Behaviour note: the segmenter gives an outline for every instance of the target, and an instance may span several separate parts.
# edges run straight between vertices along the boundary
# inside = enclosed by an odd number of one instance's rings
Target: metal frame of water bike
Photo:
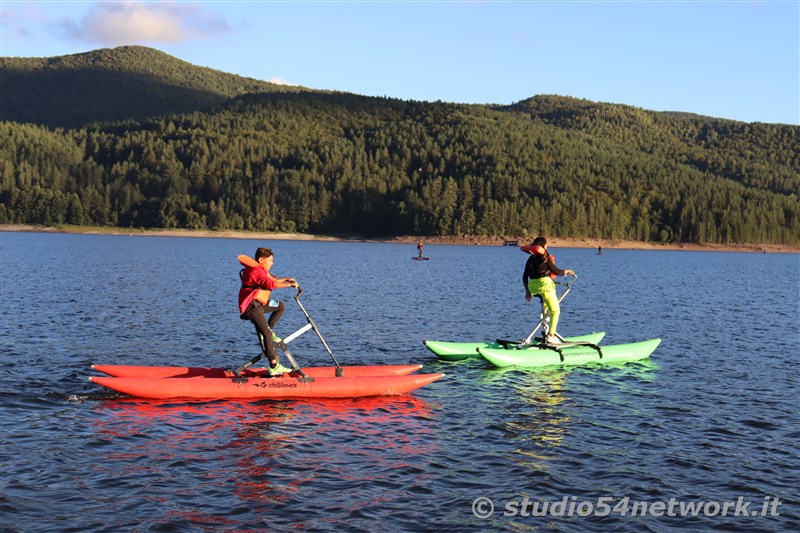
[[[288,348],[287,344],[300,336],[312,328],[317,335],[336,366],[335,376],[340,378],[343,374],[343,369],[336,359],[327,343],[322,336],[316,324],[299,299],[304,291],[299,285],[298,290],[294,297],[294,299],[300,308],[308,323],[294,332],[287,336],[281,341],[275,343],[285,354],[294,372],[300,376],[300,381],[305,382],[313,381],[313,378],[308,377],[300,368]],[[252,365],[260,361],[264,358],[265,354],[262,353],[234,370],[233,373],[238,377],[241,372]]]
[[[532,344],[533,339],[536,334],[545,324],[549,323],[550,316],[546,309],[543,299],[540,298],[540,302],[542,306],[542,311],[539,322],[525,339],[516,346],[520,349]],[[557,285],[565,285],[566,289],[557,300],[560,304],[570,291],[573,283],[577,281],[578,276],[574,274],[571,274],[572,279],[568,281],[553,281]],[[565,341],[560,335],[556,334],[556,335],[561,341]]]
[[[327,343],[322,336],[316,324],[301,302],[299,298],[304,292],[298,285],[298,293],[293,297],[300,308],[308,323],[290,335],[285,338],[283,342],[287,343],[303,334],[310,329],[314,330],[326,350],[330,356],[336,367],[335,376],[340,378],[343,374],[343,370],[333,354]]]

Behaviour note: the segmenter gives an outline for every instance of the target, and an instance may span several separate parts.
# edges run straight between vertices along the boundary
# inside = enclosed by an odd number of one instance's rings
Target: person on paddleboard
[[[555,263],[553,256],[548,253],[546,238],[539,235],[530,246],[524,246],[520,248],[531,255],[527,260],[523,274],[523,284],[525,288],[525,301],[530,301],[533,296],[537,296],[542,300],[543,306],[550,315],[550,319],[545,339],[548,344],[558,344],[562,342],[557,335],[557,327],[560,314],[560,307],[553,278],[557,276],[574,275],[574,271],[567,269],[561,270]]]
[[[420,241],[417,246],[418,252],[418,259],[421,259],[423,255],[423,243]]]
[[[274,252],[269,248],[260,247],[256,251],[254,260],[245,255],[239,255],[237,259],[245,268],[240,272],[241,284],[238,299],[241,320],[249,320],[254,324],[262,351],[262,358],[265,353],[269,361],[269,375],[277,375],[292,371],[280,364],[275,344],[282,341],[273,331],[285,309],[283,302],[278,302],[271,298],[271,292],[277,288],[300,287],[296,280],[288,277],[278,278],[269,272],[274,263]],[[265,317],[269,313],[269,320]]]

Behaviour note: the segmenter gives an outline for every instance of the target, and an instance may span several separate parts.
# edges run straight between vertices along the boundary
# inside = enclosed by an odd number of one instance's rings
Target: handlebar
[[[306,328],[311,327],[317,335],[328,353],[336,366],[335,374],[337,378],[343,376],[343,369],[336,359],[331,350],[322,336],[314,321],[300,301],[300,297],[304,292],[298,283],[297,288],[297,292],[294,297],[297,304],[308,322],[308,325],[298,330],[298,334],[308,330]]]
[[[574,274],[570,274],[563,276],[566,278],[572,277],[574,279],[563,281],[555,281],[556,284],[560,284],[569,286],[578,280],[578,276],[577,275],[573,273]]]

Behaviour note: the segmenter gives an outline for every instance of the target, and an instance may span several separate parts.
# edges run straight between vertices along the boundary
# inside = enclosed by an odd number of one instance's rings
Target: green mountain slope
[[[757,123],[746,123],[682,113],[654,112],[623,105],[605,104],[571,98],[552,96],[538,96],[501,109],[529,115],[531,119],[563,129],[585,133],[599,141],[610,139],[618,145],[624,144],[634,150],[682,162],[698,169],[739,181],[747,186],[789,194],[800,192],[799,164],[800,128],[788,125]]]
[[[22,58],[0,57],[0,119],[9,121],[39,124],[54,127],[80,127],[93,122],[128,120],[207,109],[234,96],[249,93],[280,92],[294,92],[305,90],[298,87],[279,85],[225,73],[185,62],[154,49],[140,46],[125,46],[112,49],[103,49],[85,53],[49,58]]]
[[[681,242],[800,244],[800,127],[744,123],[676,113],[660,113],[629,107],[554,96],[537,96],[510,106],[468,105],[418,102],[335,93],[301,91],[293,93],[242,94],[202,111],[167,114],[145,120],[98,124],[67,132],[12,121],[0,125],[0,222],[204,229],[232,229],[375,235],[533,235],[539,232],[557,236]]]

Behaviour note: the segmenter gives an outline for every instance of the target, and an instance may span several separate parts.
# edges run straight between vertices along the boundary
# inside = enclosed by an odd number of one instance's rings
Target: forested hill
[[[206,110],[135,121],[101,124],[66,131],[15,122],[0,122],[0,222],[303,232],[372,235],[457,235],[530,236],[542,231],[549,235],[665,242],[752,243],[800,244],[800,128],[786,125],[752,124],[674,113],[660,113],[628,107],[553,96],[538,96],[507,107],[418,102],[344,94],[302,91],[240,95]]]
[[[274,84],[193,65],[154,49],[140,46],[124,46],[64,56],[45,58],[22,58],[0,57],[0,89],[2,93],[1,120],[39,124],[55,127],[75,128],[98,122],[136,119],[208,109],[235,96],[250,93],[281,92],[297,92],[305,89],[299,87]]]
[[[624,144],[636,151],[675,160],[705,172],[733,179],[748,186],[789,194],[800,192],[800,128],[794,126],[760,123],[747,123],[681,113],[651,112],[628,106],[603,104],[571,98],[539,96],[508,107],[510,111],[528,114],[531,118],[562,129],[580,131],[598,139],[612,139],[616,145]]]

